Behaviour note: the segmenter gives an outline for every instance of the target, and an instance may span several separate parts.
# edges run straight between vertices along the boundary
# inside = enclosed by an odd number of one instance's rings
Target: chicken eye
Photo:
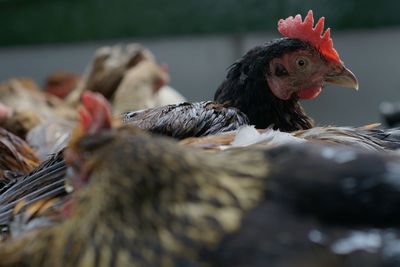
[[[275,67],[275,75],[278,77],[286,75],[288,75],[288,73],[284,66],[280,64],[277,64]]]
[[[307,66],[308,64],[308,60],[304,58],[300,58],[296,59],[296,65],[300,67],[301,68],[303,68]]]

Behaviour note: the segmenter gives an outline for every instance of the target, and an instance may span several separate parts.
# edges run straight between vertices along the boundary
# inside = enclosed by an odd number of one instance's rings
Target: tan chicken
[[[278,21],[278,31],[282,34],[282,38],[276,39],[251,49],[229,67],[225,78],[216,91],[214,97],[214,102],[208,101],[171,105],[126,113],[124,118],[125,122],[154,133],[170,136],[179,139],[196,136],[197,137],[234,130],[244,125],[254,125],[258,128],[266,128],[271,127],[287,132],[313,128],[313,121],[305,112],[299,103],[299,99],[313,99],[319,96],[325,86],[331,84],[358,89],[358,82],[356,76],[346,67],[334,48],[329,29],[324,30],[324,18],[320,18],[316,24],[311,9],[303,20],[299,14],[295,18],[289,17]]]
[[[180,103],[186,100],[172,88],[166,85],[169,80],[169,76],[166,70],[165,70],[154,62],[150,60],[144,60],[134,67],[128,70],[124,76],[114,95],[112,103],[113,111],[116,116],[129,111],[155,107],[170,104]]]
[[[62,118],[70,120],[76,120],[77,116],[75,109],[69,106],[57,97],[46,94],[39,88],[35,82],[30,79],[12,79],[7,82],[0,85],[0,102],[10,109],[10,112],[7,119],[3,119],[3,124],[0,125],[24,138],[28,131],[37,125],[52,119]]]

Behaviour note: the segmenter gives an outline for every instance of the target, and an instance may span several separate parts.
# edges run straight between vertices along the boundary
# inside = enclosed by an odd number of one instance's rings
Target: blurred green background
[[[328,86],[317,100],[301,102],[307,112],[320,125],[361,125],[380,121],[379,106],[384,101],[400,100],[400,49],[400,1],[380,0],[315,0],[311,1],[289,0],[172,0],[166,1],[134,0],[0,0],[0,81],[19,76],[31,77],[42,85],[48,75],[56,71],[65,70],[82,74],[97,49],[103,46],[139,42],[154,53],[158,62],[168,63],[171,80],[170,84],[191,101],[212,99],[215,91],[225,76],[227,67],[249,49],[279,36],[276,27],[278,19],[297,14],[305,15],[309,9],[314,9],[315,19],[325,15],[327,26],[331,27],[335,47],[345,63],[359,78],[360,88],[359,92]]]
[[[161,1],[141,0],[116,0],[112,1],[104,0],[0,0],[0,46],[7,46],[29,44],[60,43],[93,40],[102,40],[126,37],[141,37],[224,33],[261,32],[275,29],[277,19],[299,13],[306,14],[308,9],[313,9],[316,16],[324,15],[329,23],[328,25],[337,29],[382,27],[400,25],[400,1],[355,0],[351,1],[331,0],[312,1],[278,0],[178,0]]]

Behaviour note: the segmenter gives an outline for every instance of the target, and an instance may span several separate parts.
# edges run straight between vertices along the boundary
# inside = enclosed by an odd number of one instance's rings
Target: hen
[[[307,116],[298,102],[299,99],[311,99],[316,97],[321,93],[323,85],[332,84],[358,89],[357,79],[343,64],[330,39],[330,30],[323,32],[324,18],[321,18],[315,26],[312,11],[310,10],[303,22],[300,15],[278,21],[278,30],[284,37],[267,43],[251,50],[230,67],[225,80],[215,93],[215,102],[187,103],[127,113],[124,118],[125,122],[152,132],[171,136],[179,139],[191,136],[193,130],[192,125],[205,124],[210,130],[199,131],[197,136],[201,136],[205,133],[213,134],[235,128],[248,123],[259,128],[265,128],[269,126],[285,131],[292,131],[311,128],[313,124],[312,120]],[[218,115],[224,113],[237,114],[222,121]],[[175,121],[179,116],[180,122]]]
[[[45,200],[66,195],[65,185],[66,165],[63,158],[63,152],[60,152],[51,156],[32,171],[25,175],[17,177],[6,184],[0,191],[0,225],[7,227],[9,227],[14,208],[19,204],[21,208],[26,207],[40,200]]]
[[[113,97],[112,104],[114,114],[119,115],[128,111],[154,107],[169,104],[184,102],[184,98],[171,88],[166,86],[169,80],[169,76],[165,68],[156,64],[156,63],[151,60],[144,60],[128,70],[127,70],[121,82],[118,86]]]
[[[101,92],[107,99],[111,100],[117,88],[124,76],[126,71],[135,66],[143,60],[154,60],[154,56],[148,49],[136,44],[128,44],[130,45],[122,46],[104,47],[100,48],[96,51],[91,63],[88,65],[82,78],[75,89],[67,96],[66,101],[72,105],[78,105],[80,102],[80,96],[85,91]]]

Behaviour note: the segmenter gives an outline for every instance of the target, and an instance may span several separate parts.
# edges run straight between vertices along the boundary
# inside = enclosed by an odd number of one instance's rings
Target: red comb
[[[330,27],[324,33],[324,17],[320,18],[314,28],[314,22],[313,13],[311,9],[303,21],[301,15],[296,15],[293,19],[292,15],[284,20],[282,19],[278,21],[278,30],[283,36],[291,38],[295,38],[303,40],[308,42],[317,48],[321,54],[325,56],[328,59],[340,63],[341,61],[337,52],[333,47],[333,43],[330,37]]]
[[[108,101],[100,94],[87,91],[83,93],[81,97],[82,102],[83,106],[79,110],[80,120],[80,124],[83,130],[87,133],[92,134],[97,132],[103,129],[108,129],[112,127],[111,124],[112,119],[111,114],[110,107]]]

